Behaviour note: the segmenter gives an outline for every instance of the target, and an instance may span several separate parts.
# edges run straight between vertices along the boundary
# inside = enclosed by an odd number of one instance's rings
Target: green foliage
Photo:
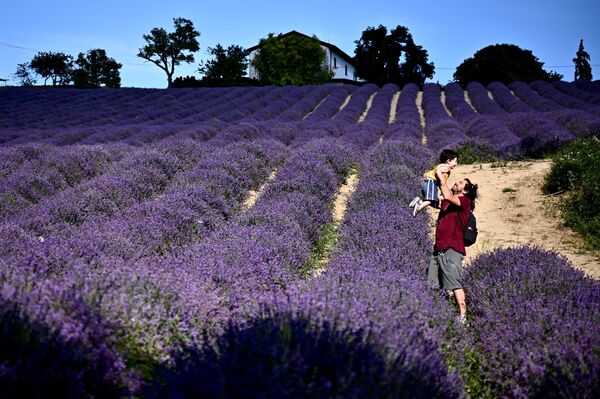
[[[458,159],[460,164],[465,164],[497,162],[500,161],[500,158],[495,150],[489,148],[481,145],[474,144],[470,142],[455,150],[459,155]]]
[[[576,58],[572,59],[575,64],[574,80],[592,80],[592,74],[591,67],[589,61],[591,56],[584,50],[583,41],[581,38],[578,50],[576,54]]]
[[[533,54],[531,50],[524,50],[515,45],[507,44],[494,44],[486,47],[477,51],[474,56],[466,59],[458,66],[454,74],[454,80],[464,86],[470,82],[477,81],[484,85],[497,81],[507,84],[516,81],[522,81],[528,83],[537,80],[543,80],[547,81],[560,80],[563,76],[555,72],[548,72],[543,69],[543,63],[538,60]]]
[[[481,370],[483,361],[480,354],[472,348],[466,350],[464,358],[464,366],[461,371],[462,376],[465,382],[466,390],[471,398],[493,398],[489,384],[485,380],[484,376]]]
[[[597,166],[600,162],[600,141],[595,137],[591,136],[568,144],[558,151],[553,158],[553,165],[545,180],[544,191],[548,193],[566,192],[561,203],[565,224],[581,234],[592,248],[600,249],[600,208],[595,204],[600,204],[600,180],[598,176]]]
[[[388,83],[395,83],[401,87],[408,83],[413,83],[422,86],[427,78],[434,77],[434,63],[428,63],[428,52],[421,47],[415,44],[411,35],[406,27],[399,25],[388,33],[387,28],[381,25],[377,28],[369,27],[362,33],[361,38],[356,41],[355,55],[357,76],[377,85],[382,86]]]
[[[301,272],[306,278],[310,278],[314,272],[322,269],[327,261],[332,249],[338,241],[337,231],[338,227],[338,224],[334,222],[330,222],[323,227],[319,234],[316,244],[311,253],[306,265]]]
[[[247,71],[248,66],[247,51],[240,46],[234,45],[230,45],[226,50],[221,44],[217,44],[214,48],[208,47],[208,53],[215,58],[202,62],[199,68],[199,72],[204,75],[203,80],[205,85],[216,86],[235,86],[243,84]]]
[[[120,87],[121,80],[119,70],[123,66],[112,58],[108,57],[105,50],[101,49],[89,50],[86,55],[80,52],[75,62],[79,68],[73,72],[73,80],[76,87],[90,87],[97,88],[103,86],[109,88],[115,88]]]
[[[298,34],[281,35],[276,36],[271,32],[267,38],[261,39],[259,43],[260,49],[251,63],[258,72],[262,84],[273,85],[296,85],[319,84],[327,82],[333,77],[333,73],[327,66],[325,62],[326,56],[325,50],[321,47],[320,42],[316,36],[310,37]]]
[[[198,51],[200,47],[197,38],[201,34],[194,27],[192,21],[184,18],[173,18],[175,31],[168,33],[162,28],[153,28],[149,35],[143,35],[144,40],[148,43],[144,47],[139,49],[137,56],[155,64],[167,74],[168,82],[168,87],[172,87],[173,83],[173,77],[175,66],[185,63],[190,63],[194,61],[193,53]]]
[[[53,86],[69,84],[72,80],[73,64],[73,56],[60,52],[38,52],[33,58],[29,64],[29,68],[44,79],[44,86],[46,86],[48,79],[51,79]]]
[[[29,63],[23,63],[17,65],[17,70],[14,76],[20,80],[22,86],[33,86],[37,81],[33,75],[33,72],[31,68]]]

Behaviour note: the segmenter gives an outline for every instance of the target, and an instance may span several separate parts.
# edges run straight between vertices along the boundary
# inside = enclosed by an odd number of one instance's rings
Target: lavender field
[[[413,216],[406,204],[417,194],[421,173],[435,162],[441,148],[471,145],[510,159],[539,156],[577,138],[600,134],[600,82],[551,83],[469,84],[465,91],[458,84],[415,86],[340,85],[182,89],[102,89],[0,88],[0,397],[413,398],[548,398],[593,398],[600,390],[600,283],[575,270],[564,256],[529,246],[492,251],[477,257],[465,271],[470,317],[467,328],[456,322],[451,301],[427,287],[425,271],[432,246],[427,215]],[[340,224],[333,219],[333,202],[351,174],[359,179]]]

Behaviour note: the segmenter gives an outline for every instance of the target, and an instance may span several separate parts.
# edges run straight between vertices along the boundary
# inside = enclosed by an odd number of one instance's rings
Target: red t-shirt
[[[441,251],[450,248],[466,256],[463,233],[464,229],[467,224],[471,209],[471,200],[465,196],[459,196],[461,206],[454,205],[450,201],[443,199],[440,205],[440,210],[435,233],[435,241],[434,250]]]

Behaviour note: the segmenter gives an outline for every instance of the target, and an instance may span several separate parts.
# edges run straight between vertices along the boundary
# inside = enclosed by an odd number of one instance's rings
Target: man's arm
[[[442,172],[438,169],[436,173],[438,177],[441,182],[440,185],[440,189],[442,194],[444,198],[453,204],[459,206],[461,206],[461,204],[459,196],[453,194],[448,186],[447,182],[442,176]]]

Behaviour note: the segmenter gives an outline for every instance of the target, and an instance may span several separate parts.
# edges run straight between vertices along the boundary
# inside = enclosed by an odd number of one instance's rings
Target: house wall
[[[326,58],[325,62],[334,73],[333,79],[343,79],[356,80],[355,73],[355,68],[348,62],[339,54],[331,49],[324,46],[320,46],[325,50],[326,54]]]
[[[326,58],[324,62],[334,73],[333,79],[343,79],[356,80],[355,73],[355,68],[339,54],[327,47],[322,45],[321,47],[323,48],[326,54]],[[248,56],[249,62],[248,77],[254,79],[258,79],[260,76],[252,64],[252,61],[259,50],[252,50]]]

